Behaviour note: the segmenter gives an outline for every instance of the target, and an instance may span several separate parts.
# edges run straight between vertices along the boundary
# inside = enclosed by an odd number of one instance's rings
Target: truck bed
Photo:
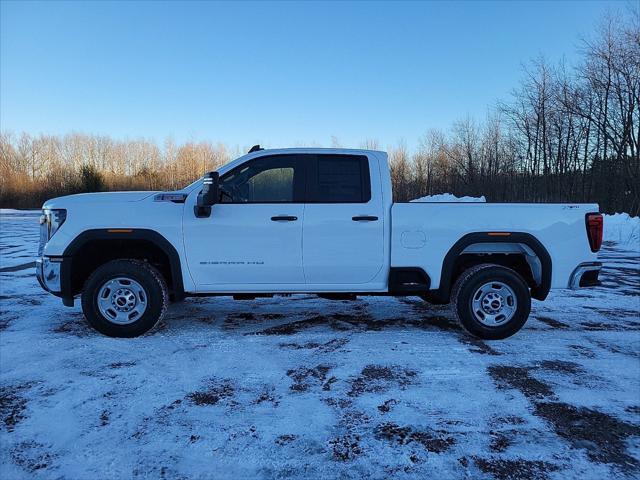
[[[392,204],[391,253],[391,267],[420,267],[429,275],[432,289],[437,289],[440,284],[443,260],[452,247],[465,235],[478,232],[492,237],[497,242],[503,242],[512,234],[530,234],[538,240],[550,255],[553,267],[551,278],[551,288],[568,288],[569,279],[574,269],[582,262],[596,259],[597,255],[591,251],[586,233],[585,214],[599,211],[598,204],[587,204],[465,203],[408,202]]]

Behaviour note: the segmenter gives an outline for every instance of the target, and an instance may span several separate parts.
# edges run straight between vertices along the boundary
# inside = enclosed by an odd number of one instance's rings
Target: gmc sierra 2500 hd
[[[41,286],[71,307],[79,295],[86,319],[96,330],[114,337],[135,337],[148,331],[162,318],[170,300],[177,301],[187,296],[224,295],[246,298],[296,293],[314,293],[326,298],[344,299],[362,295],[415,295],[433,303],[450,303],[461,324],[472,334],[485,339],[501,339],[514,334],[524,325],[530,312],[531,298],[544,300],[551,289],[577,288],[597,285],[600,267],[596,253],[601,245],[603,223],[596,204],[393,203],[387,154],[380,151],[306,148],[268,150],[253,147],[250,152],[177,192],[126,192],[71,195],[50,200],[44,204],[36,272]]]

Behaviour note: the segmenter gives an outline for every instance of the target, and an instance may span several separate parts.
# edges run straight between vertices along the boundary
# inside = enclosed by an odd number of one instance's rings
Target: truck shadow
[[[193,303],[189,300],[172,308],[165,321],[171,325],[179,323],[184,327],[184,322],[211,325],[225,332],[237,332],[246,335],[275,336],[280,335],[284,336],[293,335],[313,329],[327,329],[334,332],[355,332],[378,331],[393,329],[415,329],[437,331],[450,331],[464,334],[462,328],[448,315],[448,311],[442,307],[426,308],[413,308],[414,304],[410,303],[411,310],[397,315],[399,308],[393,308],[394,312],[377,312],[374,306],[363,302],[326,302],[313,299],[307,309],[301,302],[294,308],[288,305],[285,307],[282,300],[271,305],[261,305],[254,308],[229,308],[230,303],[225,303],[223,311],[217,310],[215,304],[201,302]],[[282,310],[272,308],[282,304]],[[389,317],[384,313],[397,313]]]

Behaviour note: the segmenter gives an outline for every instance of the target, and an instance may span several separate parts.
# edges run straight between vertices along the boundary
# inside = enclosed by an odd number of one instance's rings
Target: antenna
[[[257,145],[252,146],[248,153],[252,153],[258,151],[264,150],[264,148],[261,148],[259,144]]]

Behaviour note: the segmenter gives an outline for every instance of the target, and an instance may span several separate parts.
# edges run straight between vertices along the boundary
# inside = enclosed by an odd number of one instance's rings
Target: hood
[[[135,202],[143,200],[157,193],[156,191],[131,191],[129,192],[116,192],[94,193],[89,193],[70,195],[56,198],[48,200],[44,203],[43,208],[66,208],[70,206],[76,205],[116,203]]]

